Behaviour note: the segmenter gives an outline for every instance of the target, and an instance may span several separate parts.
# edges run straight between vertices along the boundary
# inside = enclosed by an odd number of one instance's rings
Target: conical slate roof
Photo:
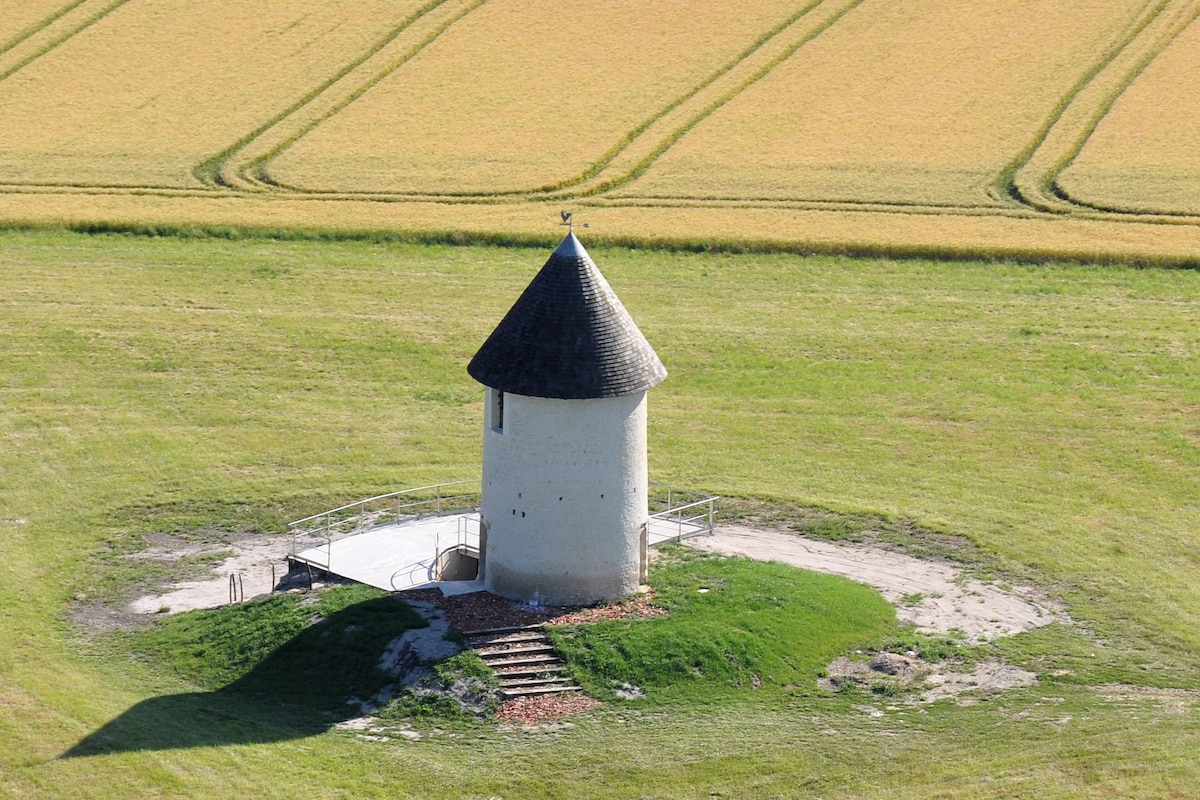
[[[666,379],[666,369],[574,234],[568,234],[466,367],[470,375],[482,384],[502,391],[527,396],[563,399],[590,399],[631,394],[654,387]]]

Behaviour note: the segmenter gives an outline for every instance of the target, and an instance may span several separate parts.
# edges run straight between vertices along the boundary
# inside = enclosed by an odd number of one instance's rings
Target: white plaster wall
[[[585,400],[558,400],[505,394],[503,431],[492,428],[490,394],[484,435],[481,515],[487,528],[484,563],[486,589],[502,596],[546,604],[580,604],[617,599],[635,591],[639,586],[642,526],[647,522],[646,392],[621,397]]]

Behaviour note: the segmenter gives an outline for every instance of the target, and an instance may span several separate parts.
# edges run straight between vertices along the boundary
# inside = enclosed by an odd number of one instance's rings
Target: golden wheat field
[[[688,0],[662,0],[649,15],[644,0],[581,4],[544,0],[482,4],[357,100],[285,151],[267,170],[281,184],[317,191],[441,194],[524,193],[577,180],[629,134],[753,44],[764,28],[772,28],[786,18],[790,6],[777,0],[698,4]]]
[[[166,227],[253,227],[554,237],[559,209],[575,209],[597,237],[816,249],[1192,261],[1200,251],[1200,180],[1193,164],[1200,122],[1200,95],[1190,90],[1198,49],[1198,0],[1023,0],[989,5],[958,0],[754,0],[736,5],[713,0],[591,3],[577,0],[314,0],[210,0],[11,0],[0,5],[0,219],[15,223]]]
[[[944,206],[995,206],[1000,203],[987,192],[1013,157],[1031,142],[1060,97],[1089,67],[1089,54],[1100,51],[1132,18],[1140,0],[1121,0],[1100,4],[1086,0],[1052,3],[1034,1],[981,4],[967,0],[915,3],[869,0],[848,5],[845,15],[767,75],[708,116],[621,194],[650,197],[721,196],[732,198]]]
[[[35,186],[172,188],[202,187],[194,173],[205,161],[272,120],[339,72],[345,62],[371,47],[417,5],[413,2],[326,0],[317,3],[271,0],[248,3],[235,0],[137,0],[120,4],[0,81],[0,182]]]

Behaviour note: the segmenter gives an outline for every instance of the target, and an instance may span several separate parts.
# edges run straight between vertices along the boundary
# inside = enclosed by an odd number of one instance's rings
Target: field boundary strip
[[[80,0],[45,19],[32,29],[28,29],[0,52],[0,81],[6,80],[27,66],[100,21],[130,0]],[[96,6],[101,6],[97,11],[92,9]]]
[[[335,75],[315,88],[281,114],[267,122],[243,139],[194,170],[195,176],[207,185],[250,191],[301,192],[272,180],[265,169],[269,162],[320,124],[348,106],[431,44],[455,24],[485,4],[489,0],[434,0],[417,10],[395,27],[373,48],[346,65]]]

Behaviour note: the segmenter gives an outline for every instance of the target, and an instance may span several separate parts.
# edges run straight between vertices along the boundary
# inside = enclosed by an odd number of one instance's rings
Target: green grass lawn
[[[122,658],[75,632],[65,618],[71,604],[114,595],[143,574],[124,557],[151,531],[213,541],[235,531],[280,531],[287,520],[381,491],[472,476],[479,462],[481,394],[464,365],[548,255],[547,250],[254,240],[236,241],[8,232],[0,234],[0,752],[0,797],[210,796],[232,792],[268,797],[875,797],[1185,797],[1200,780],[1197,696],[1200,685],[1200,422],[1200,273],[1151,269],[689,254],[592,248],[593,256],[672,373],[650,396],[650,464],[656,480],[726,495],[911,520],[941,533],[968,537],[992,566],[1039,583],[1067,603],[1079,626],[1055,626],[995,644],[991,650],[1039,672],[1043,683],[961,707],[948,703],[868,715],[853,698],[801,695],[771,704],[682,703],[648,710],[613,702],[567,729],[529,733],[488,729],[409,742],[373,742],[324,728],[319,734],[270,715],[248,721],[202,686],[146,661]],[[186,746],[60,758],[87,737],[123,718],[150,742],[159,728]]]

